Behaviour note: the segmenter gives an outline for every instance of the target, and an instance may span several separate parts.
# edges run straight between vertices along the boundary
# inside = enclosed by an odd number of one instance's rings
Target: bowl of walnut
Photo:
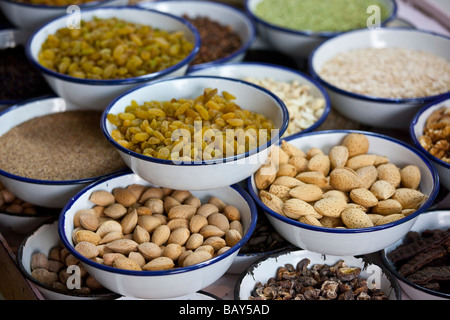
[[[416,147],[420,150],[424,152],[430,161],[436,168],[439,174],[441,185],[450,191],[450,98],[447,98],[439,100],[425,106],[417,112],[410,125],[410,136]]]

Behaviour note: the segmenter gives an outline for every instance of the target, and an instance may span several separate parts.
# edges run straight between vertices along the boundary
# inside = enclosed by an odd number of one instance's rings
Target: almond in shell
[[[129,258],[125,257],[117,257],[119,258],[115,259],[112,265],[113,267],[121,269],[129,270],[140,271],[142,270],[138,263],[135,261]]]
[[[406,166],[400,170],[401,180],[401,186],[407,188],[414,189],[418,189],[421,179],[421,174],[420,170],[417,166],[413,165],[408,165]]]
[[[142,267],[143,270],[152,271],[165,270],[172,269],[175,265],[173,260],[167,257],[159,257],[152,260],[146,264]]]
[[[89,259],[95,258],[99,253],[99,251],[96,245],[90,242],[86,241],[81,241],[75,246],[75,250],[83,256]]]
[[[360,133],[349,133],[349,134],[345,136],[342,142],[343,146],[347,147],[349,155],[349,157],[351,157],[362,154],[366,154],[368,152],[370,144],[368,139],[364,134]]]
[[[391,198],[397,200],[401,204],[403,209],[415,209],[419,208],[422,203],[428,199],[428,196],[417,190],[408,188],[398,188],[394,193]]]
[[[345,192],[349,192],[353,189],[358,188],[362,185],[361,179],[357,173],[353,170],[349,168],[343,167],[345,168],[337,168],[331,171],[330,176],[329,182],[332,187],[338,190]]]
[[[314,209],[320,214],[324,216],[331,217],[340,217],[341,213],[347,206],[347,202],[344,200],[340,198],[334,197],[330,197],[328,198],[324,198],[314,203]]]
[[[355,188],[350,191],[349,195],[352,200],[356,203],[369,208],[374,206],[378,203],[378,199],[376,197],[372,192],[367,189],[363,188]]]
[[[290,197],[293,197],[308,202],[313,202],[318,200],[322,198],[323,196],[323,192],[321,188],[314,184],[309,184],[305,183],[294,188],[290,189],[289,193],[288,193]]]
[[[287,200],[284,204],[283,211],[284,215],[290,218],[298,220],[301,216],[310,214],[314,214],[316,213],[313,206],[310,204],[302,200],[294,198]]]
[[[347,162],[348,158],[348,151],[347,147],[340,145],[336,146],[333,146],[330,150],[328,156],[330,161],[330,165],[331,169],[334,169],[340,167],[344,167]]]
[[[364,211],[354,208],[346,208],[341,214],[341,218],[344,224],[347,228],[361,228],[370,227],[374,226],[372,221]]]
[[[284,201],[275,195],[268,192],[264,190],[259,191],[259,196],[262,202],[269,208],[275,212],[279,214],[283,214],[283,211]]]

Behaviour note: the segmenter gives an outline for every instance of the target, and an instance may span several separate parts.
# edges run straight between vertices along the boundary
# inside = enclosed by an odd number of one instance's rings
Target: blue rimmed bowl
[[[440,177],[440,184],[448,190],[450,190],[450,164],[436,157],[423,147],[419,141],[419,139],[424,133],[424,129],[426,125],[427,120],[432,113],[439,109],[444,108],[450,108],[450,98],[446,96],[446,98],[433,102],[425,106],[418,111],[414,117],[410,125],[410,137],[417,149],[421,150],[428,158],[430,161],[436,168]]]
[[[63,243],[67,248],[85,267],[87,271],[105,287],[112,291],[127,297],[147,299],[162,299],[186,296],[210,285],[220,278],[228,269],[242,246],[250,237],[255,227],[257,216],[256,207],[252,199],[244,189],[237,185],[202,191],[192,191],[191,193],[196,196],[204,203],[212,196],[217,197],[226,203],[231,203],[240,210],[242,223],[244,231],[244,235],[240,241],[225,252],[201,263],[187,267],[181,267],[163,271],[134,271],[119,269],[100,264],[82,256],[75,250],[72,240],[72,233],[74,229],[73,219],[75,214],[78,210],[92,207],[89,197],[92,192],[96,190],[112,191],[115,187],[125,187],[132,184],[139,184],[147,186],[153,186],[135,174],[129,172],[116,175],[94,183],[84,189],[69,201],[62,211],[59,220],[59,234]]]
[[[191,64],[188,70],[194,70],[217,63],[237,62],[243,60],[248,49],[250,49],[256,38],[256,28],[252,20],[241,10],[233,6],[223,3],[211,1],[201,1],[189,0],[191,1],[179,0],[174,1],[168,0],[161,1],[147,1],[139,2],[137,6],[169,13],[182,17],[186,15],[190,18],[205,17],[224,26],[229,26],[233,32],[237,33],[241,41],[241,48],[225,57],[220,58],[210,62],[206,62],[198,64]]]
[[[0,180],[6,188],[19,198],[34,205],[46,208],[62,208],[71,197],[84,187],[104,176],[75,180],[65,180],[57,181],[33,179],[16,175],[0,169]],[[79,110],[79,107],[66,102],[64,99],[53,96],[44,96],[17,104],[3,110],[0,114],[0,136],[4,134],[16,126],[34,118],[51,114],[72,110]]]
[[[266,160],[272,147],[284,133],[288,124],[288,112],[284,103],[274,94],[263,88],[237,79],[209,76],[184,76],[156,81],[131,90],[115,99],[104,111],[101,121],[101,127],[105,136],[118,151],[129,168],[139,176],[153,184],[174,189],[203,190],[228,186],[244,180],[256,171]],[[117,128],[107,118],[109,114],[116,115],[124,111],[127,106],[134,100],[140,105],[150,101],[169,101],[173,99],[194,99],[202,95],[206,88],[218,89],[218,95],[225,91],[236,97],[235,103],[243,109],[259,113],[272,120],[275,128],[269,141],[247,152],[232,156],[208,160],[190,161],[179,159],[166,160],[148,156],[138,153],[124,147],[114,140],[111,135],[112,131]],[[196,140],[196,135],[192,136],[188,133],[181,136],[186,146],[190,143],[203,143]],[[204,134],[202,140],[209,146],[210,142]],[[179,137],[171,136],[173,142]]]
[[[294,58],[307,58],[314,49],[323,42],[345,32],[314,32],[306,30],[295,30],[279,26],[272,23],[259,17],[255,13],[255,9],[262,0],[246,0],[244,4],[246,11],[255,22],[260,36],[269,46],[282,53]],[[382,27],[396,16],[397,8],[396,4],[394,0],[383,0],[380,2],[384,3],[389,11],[389,17],[380,23]],[[369,18],[369,14],[366,16]]]
[[[18,1],[10,0],[0,0],[0,7],[7,18],[12,24],[21,29],[31,32],[45,23],[55,18],[73,13],[78,9],[83,10],[91,8],[110,6],[123,6],[128,4],[128,0],[101,0],[93,1],[77,5],[77,7],[70,7],[67,5],[56,6],[46,5],[41,5]]]
[[[52,89],[60,96],[73,104],[86,107],[90,106],[102,110],[116,97],[126,91],[138,85],[150,82],[158,79],[184,75],[189,64],[198,52],[200,43],[199,35],[196,29],[184,19],[164,12],[136,7],[127,6],[123,7],[112,7],[85,9],[80,12],[80,20],[89,21],[95,17],[104,19],[117,18],[139,24],[148,25],[154,28],[165,30],[169,32],[182,31],[186,37],[193,45],[193,49],[183,60],[172,66],[160,71],[132,78],[99,80],[78,78],[59,73],[44,67],[38,62],[38,55],[42,45],[49,35],[53,34],[59,29],[67,27],[67,17],[57,18],[41,27],[33,34],[28,42],[26,50],[27,56],[33,65],[39,69]]]
[[[226,77],[239,79],[252,78],[258,80],[272,79],[276,82],[291,83],[296,83],[302,86],[306,86],[309,88],[308,93],[312,97],[309,101],[306,94],[295,98],[304,105],[295,106],[294,102],[290,103],[288,100],[284,101],[288,109],[290,117],[289,124],[284,136],[306,133],[316,130],[327,118],[331,110],[331,103],[327,92],[316,80],[297,70],[279,65],[267,63],[253,62],[238,62],[234,63],[219,63],[208,66],[201,67],[194,70],[189,69],[187,75],[205,75]],[[308,113],[308,106],[313,106],[316,104],[312,99],[323,100],[323,105],[321,114],[318,113],[314,123],[309,117],[317,111],[312,111]],[[300,112],[304,112],[309,116],[303,118]],[[302,120],[311,125],[305,128]],[[272,90],[276,94],[280,87],[277,87]],[[297,120],[301,125],[295,123]],[[279,97],[283,100],[283,96]],[[266,89],[271,89],[267,86]]]
[[[254,174],[247,179],[247,188],[257,205],[264,211],[270,222],[281,236],[297,247],[324,254],[337,255],[341,256],[367,254],[380,250],[399,240],[411,229],[419,215],[431,206],[439,191],[439,178],[435,169],[421,152],[401,141],[384,135],[369,132],[348,130],[331,130],[305,134],[298,137],[289,137],[284,140],[305,151],[313,147],[319,148],[327,155],[331,147],[341,144],[343,138],[350,132],[364,133],[368,138],[370,145],[368,153],[387,156],[391,162],[400,167],[410,164],[418,166],[421,173],[420,191],[428,197],[415,212],[396,221],[382,225],[364,228],[350,229],[320,227],[302,223],[296,220],[285,217],[268,208],[259,198],[259,192],[255,185]]]
[[[383,28],[374,30],[367,29],[348,32],[328,40],[316,48],[309,57],[309,73],[324,86],[329,93],[333,107],[344,116],[359,123],[379,128],[397,129],[408,130],[411,121],[417,111],[427,103],[449,96],[450,92],[424,97],[398,99],[394,98],[384,98],[360,94],[341,89],[337,86],[326,81],[320,74],[323,65],[338,54],[360,49],[373,48],[400,48],[425,52],[450,61],[450,38],[442,35],[420,30],[405,28]],[[386,66],[379,72],[386,72],[395,70],[393,66]]]

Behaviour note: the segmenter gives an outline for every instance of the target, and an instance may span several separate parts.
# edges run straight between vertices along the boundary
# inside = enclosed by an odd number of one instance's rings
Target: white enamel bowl
[[[19,269],[26,279],[35,285],[45,299],[50,300],[101,300],[116,299],[121,296],[106,289],[95,293],[87,294],[83,294],[72,292],[64,292],[58,291],[51,287],[38,281],[31,276],[31,262],[33,254],[39,252],[48,255],[51,249],[61,245],[58,232],[58,221],[53,219],[52,221],[49,221],[38,226],[27,235],[21,243],[18,249],[17,260]]]
[[[220,278],[228,269],[242,246],[253,233],[256,222],[256,206],[251,198],[242,187],[236,185],[202,191],[191,191],[196,196],[204,203],[212,196],[216,196],[226,203],[231,203],[241,211],[241,220],[244,230],[244,236],[237,244],[224,253],[204,262],[191,266],[162,271],[133,271],[114,268],[99,264],[83,257],[74,249],[72,241],[73,221],[74,214],[80,209],[92,207],[89,197],[94,190],[104,190],[111,191],[117,187],[133,184],[152,185],[135,174],[131,173],[124,173],[101,181],[96,182],[81,191],[65,206],[60,216],[59,225],[59,232],[62,242],[74,256],[80,260],[90,274],[94,276],[101,284],[112,291],[131,298],[154,299],[162,299],[186,296],[210,285]]]
[[[31,32],[45,23],[55,18],[69,14],[76,13],[75,9],[82,11],[86,9],[99,7],[112,6],[123,6],[128,4],[128,0],[99,0],[77,5],[77,7],[61,6],[40,5],[10,0],[0,0],[0,7],[7,18],[11,23],[17,27]]]
[[[178,0],[173,1],[167,0],[161,1],[147,1],[139,2],[137,6],[169,13],[179,16],[187,15],[189,18],[206,17],[225,26],[229,26],[235,32],[239,35],[242,45],[240,49],[229,55],[211,62],[208,62],[195,65],[190,65],[189,69],[195,70],[200,67],[207,66],[216,63],[238,62],[243,60],[247,51],[252,45],[256,38],[256,28],[252,20],[244,12],[233,6],[223,3],[211,1],[200,1],[190,0],[192,1]]]
[[[187,57],[178,63],[164,70],[133,78],[104,80],[82,79],[55,72],[42,66],[38,60],[38,54],[43,43],[49,35],[54,34],[58,29],[65,28],[67,23],[67,17],[57,18],[46,24],[36,31],[31,37],[27,45],[26,52],[29,59],[42,73],[52,89],[60,96],[71,103],[82,106],[90,106],[102,110],[116,97],[126,91],[140,84],[150,82],[156,79],[184,75],[190,62],[198,52],[200,39],[197,30],[185,20],[170,14],[143,8],[127,6],[129,7],[110,7],[90,9],[85,9],[80,12],[80,19],[89,21],[96,17],[106,19],[115,17],[135,23],[147,25],[171,32],[178,31],[183,31],[188,40],[194,44],[194,48]]]
[[[415,146],[425,154],[433,165],[435,166],[438,172],[440,179],[440,184],[448,190],[450,190],[450,164],[445,162],[429,153],[428,151],[423,148],[419,142],[419,138],[423,135],[423,130],[426,124],[427,119],[434,111],[444,107],[450,108],[450,98],[448,97],[429,104],[425,106],[417,112],[412,121],[410,125],[410,136]]]
[[[263,145],[248,152],[214,160],[193,161],[171,160],[163,160],[143,155],[130,150],[123,147],[112,139],[111,133],[116,127],[107,120],[107,114],[117,114],[124,111],[133,99],[139,104],[150,101],[167,101],[173,99],[190,98],[194,99],[203,94],[205,88],[217,88],[220,95],[223,91],[227,91],[236,97],[235,103],[245,110],[261,113],[273,121],[275,127],[278,131],[279,136],[283,135],[288,123],[288,113],[285,105],[280,99],[268,91],[258,86],[234,79],[208,76],[186,76],[156,81],[129,91],[116,99],[103,112],[101,123],[102,130],[107,139],[115,146],[125,162],[132,171],[144,179],[156,185],[174,189],[203,190],[227,186],[237,183],[247,178],[259,168],[267,158],[272,145],[279,140],[277,132],[272,133],[272,139]],[[182,137],[190,142],[199,143],[187,136]]]
[[[400,286],[404,291],[408,297],[414,300],[450,300],[450,294],[431,290],[419,285],[417,285],[398,273],[396,268],[386,255],[403,243],[403,239],[400,240],[380,251],[380,256],[383,263],[395,276],[398,279]],[[425,212],[419,216],[411,231],[420,232],[427,230],[433,230],[438,229],[447,230],[450,226],[450,210],[432,210],[434,211]]]
[[[203,67],[193,70],[188,70],[188,75],[205,75],[225,77],[240,79],[250,77],[262,80],[268,78],[278,81],[289,82],[295,81],[302,85],[309,86],[311,95],[316,98],[322,98],[325,102],[325,104],[323,112],[319,119],[311,126],[299,132],[299,134],[313,131],[319,127],[326,119],[331,110],[331,103],[327,92],[319,83],[307,75],[299,71],[286,67],[274,64],[254,62],[238,62],[234,63],[220,63]]]
[[[326,88],[330,96],[332,105],[339,113],[351,120],[370,126],[381,128],[408,130],[411,121],[417,111],[426,104],[449,95],[449,92],[434,96],[405,99],[396,99],[382,98],[358,94],[341,89],[323,79],[320,75],[320,71],[324,63],[340,53],[365,48],[402,48],[421,51],[436,55],[450,61],[450,38],[440,35],[420,30],[400,28],[384,28],[372,30],[359,30],[346,33],[328,40],[316,48],[311,54],[309,60],[309,73]]]
[[[6,188],[19,198],[29,203],[47,208],[62,208],[71,197],[84,187],[103,176],[77,180],[56,181],[32,179],[15,175],[2,170],[0,170],[0,180]],[[0,136],[4,134],[14,127],[24,122],[37,117],[71,110],[79,110],[79,107],[66,102],[64,99],[52,96],[47,96],[29,100],[22,103],[14,105],[0,112]]]
[[[378,251],[390,245],[400,239],[409,231],[420,214],[426,210],[433,202],[439,190],[439,178],[435,169],[428,161],[423,154],[405,143],[395,139],[382,135],[369,132],[357,131],[338,130],[334,131],[322,131],[314,133],[308,133],[298,137],[288,138],[284,140],[305,151],[312,147],[319,147],[326,155],[331,147],[340,144],[343,138],[350,132],[363,132],[369,140],[370,146],[368,153],[384,155],[388,157],[390,161],[400,167],[410,164],[418,166],[421,172],[421,182],[419,188],[428,198],[418,210],[404,218],[387,224],[366,228],[348,229],[317,227],[299,222],[293,219],[281,216],[265,206],[259,198],[257,189],[254,182],[254,174],[247,180],[247,184],[249,192],[255,201],[265,212],[270,222],[281,236],[294,245],[300,248],[328,255],[336,255],[341,256],[366,254]]]
[[[258,17],[254,12],[256,7],[262,0],[245,0],[245,7],[246,11],[255,22],[259,35],[269,46],[282,53],[294,58],[307,58],[310,53],[319,45],[326,40],[343,33],[344,32],[313,32],[305,30],[296,30],[280,27]],[[389,17],[380,24],[383,26],[395,17],[397,9],[395,1],[391,0],[383,0],[382,2],[386,5],[390,12]]]
[[[304,259],[311,260],[307,267],[309,269],[317,264],[322,265],[333,265],[342,260],[350,267],[357,267],[361,268],[360,278],[367,279],[368,284],[372,284],[374,289],[379,289],[387,296],[389,300],[401,300],[402,294],[398,283],[395,277],[382,265],[377,264],[365,257],[323,255],[319,253],[304,250],[286,250],[282,252],[267,256],[255,262],[251,265],[240,275],[235,284],[234,295],[234,300],[249,300],[255,286],[258,282],[265,284],[271,278],[275,278],[279,267],[283,267],[287,264],[291,264],[295,267],[297,263]],[[301,305],[301,301],[295,302]]]

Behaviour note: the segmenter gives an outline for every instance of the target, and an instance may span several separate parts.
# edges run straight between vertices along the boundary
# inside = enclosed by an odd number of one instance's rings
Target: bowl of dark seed
[[[171,1],[166,0],[162,1],[146,1],[136,4],[141,7],[170,13],[181,17],[189,22],[198,30],[201,41],[199,52],[190,64],[189,71],[195,70],[218,63],[238,62],[243,60],[247,51],[256,39],[256,28],[252,20],[243,12],[234,6],[224,3],[209,1]]]
[[[6,29],[0,31],[0,89],[0,111],[6,107],[27,99],[37,97],[41,95],[53,93],[42,76],[28,61],[25,54],[25,44],[27,40],[27,36],[25,31],[17,29]]]
[[[422,213],[419,217],[409,233],[402,239],[380,252],[381,259],[384,264],[397,278],[401,287],[408,297],[414,300],[446,300],[450,299],[450,255],[448,250],[450,242],[450,210],[436,210]]]
[[[108,175],[122,170],[126,167],[114,148],[104,139],[99,126],[101,111],[79,108],[68,103],[61,98],[49,96],[34,99],[9,107],[0,112],[0,182],[9,190],[19,198],[34,205],[49,208],[62,208],[70,198],[87,185]]]
[[[396,278],[383,266],[377,264],[365,256],[356,257],[352,256],[339,256],[325,255],[305,250],[288,250],[264,257],[252,264],[241,274],[236,282],[234,293],[234,300],[401,300],[402,294]]]

